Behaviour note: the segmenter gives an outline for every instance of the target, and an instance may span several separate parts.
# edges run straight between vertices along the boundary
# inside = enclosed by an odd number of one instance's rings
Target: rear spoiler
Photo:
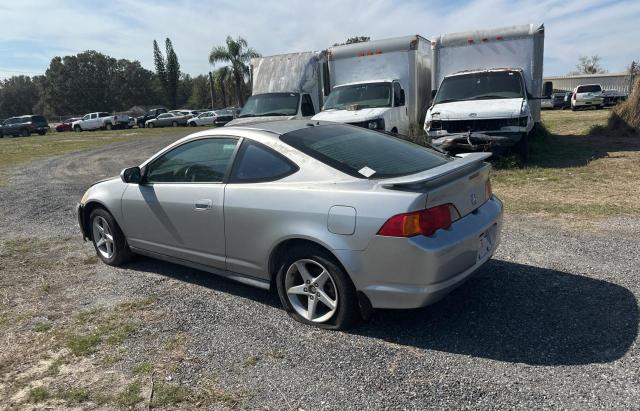
[[[404,185],[422,184],[448,175],[459,171],[463,168],[471,167],[473,165],[482,162],[493,155],[489,152],[482,152],[478,153],[465,153],[451,161],[444,164],[422,172],[401,177],[378,181],[378,185],[384,187],[390,187]]]

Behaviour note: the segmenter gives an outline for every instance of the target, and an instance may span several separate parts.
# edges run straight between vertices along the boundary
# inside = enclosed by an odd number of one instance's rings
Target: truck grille
[[[526,127],[528,119],[526,115],[518,118],[492,119],[457,120],[439,121],[432,121],[430,130],[445,130],[450,133],[459,133],[471,131],[473,132],[484,131],[490,131],[499,130],[504,127]]]

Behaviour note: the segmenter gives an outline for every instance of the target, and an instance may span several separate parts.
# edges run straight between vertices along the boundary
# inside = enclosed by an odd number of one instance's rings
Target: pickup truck
[[[105,112],[96,112],[87,114],[80,119],[72,123],[72,129],[77,132],[88,130],[104,129],[109,130],[116,128],[128,128],[130,118],[126,115],[111,115]]]
[[[143,115],[136,118],[136,123],[139,128],[143,128],[145,127],[145,123],[149,120],[157,118],[159,115],[167,112],[167,109],[162,107],[158,107],[160,108],[154,108],[149,110]]]
[[[584,85],[579,85],[574,89],[571,101],[571,109],[575,110],[592,106],[598,109],[604,108],[604,98],[602,86],[598,84],[586,84]]]

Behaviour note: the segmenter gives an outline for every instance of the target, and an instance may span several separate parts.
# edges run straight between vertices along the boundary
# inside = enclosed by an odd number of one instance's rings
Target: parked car
[[[585,85],[580,85],[575,88],[573,92],[574,93],[571,100],[571,109],[574,110],[581,108],[594,106],[597,110],[603,108],[604,104],[604,98],[601,85],[597,84],[587,84]]]
[[[425,306],[438,301],[474,274],[492,256],[500,240],[503,204],[492,194],[489,179],[488,153],[471,153],[463,157],[451,157],[384,133],[350,125],[303,120],[277,121],[198,132],[175,142],[140,165],[124,169],[120,176],[94,184],[87,190],[76,210],[83,238],[91,240],[100,259],[108,265],[121,266],[134,252],[194,267],[264,289],[275,288],[284,307],[297,321],[330,329],[349,327],[371,308],[406,309]]]
[[[187,121],[187,125],[195,127],[195,126],[214,125],[214,122],[217,116],[214,111],[209,111],[200,113],[197,117],[191,118]]]
[[[163,107],[158,107],[160,108],[154,108],[149,110],[142,116],[136,118],[136,123],[138,127],[143,128],[145,127],[145,123],[149,120],[154,119],[159,116],[159,115],[167,112],[167,109]]]
[[[111,115],[106,112],[96,112],[87,114],[80,119],[72,123],[72,127],[74,131],[78,132],[90,130],[96,130],[100,129],[111,130],[117,128],[128,128],[130,117],[127,115]]]
[[[45,135],[50,128],[47,121],[43,116],[35,115],[24,115],[26,116],[12,117],[5,120],[0,127],[0,137],[4,137],[4,135],[19,136],[27,137],[34,133],[41,135]]]
[[[553,98],[550,96],[549,96],[541,99],[541,109],[552,109],[554,108],[553,103]]]
[[[616,90],[603,90],[603,105],[606,107],[614,106],[619,103],[626,100],[629,96]]]
[[[552,103],[554,109],[562,109],[562,110],[570,108],[571,104],[571,94],[573,93],[567,92],[560,92],[552,94]]]
[[[190,117],[180,113],[172,112],[168,112],[166,113],[160,114],[157,118],[146,121],[145,126],[150,128],[157,127],[162,127],[171,126],[175,127],[180,126],[186,126],[187,122]]]
[[[73,131],[72,125],[73,122],[81,119],[78,117],[72,117],[65,120],[61,123],[56,126],[55,128],[57,132]]]
[[[170,112],[177,114],[186,116],[188,119],[191,118],[195,117],[200,113],[196,110],[184,109],[179,109],[177,110],[171,110]]]
[[[237,113],[235,110],[231,109],[224,109],[220,110],[216,110],[216,117],[214,120],[214,125],[219,126],[223,126],[230,122],[235,118],[237,118]]]

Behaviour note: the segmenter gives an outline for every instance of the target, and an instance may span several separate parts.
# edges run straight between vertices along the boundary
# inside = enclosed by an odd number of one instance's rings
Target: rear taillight
[[[459,214],[456,208],[451,203],[438,206],[423,210],[408,213],[398,214],[388,219],[380,229],[377,234],[382,236],[403,237],[409,237],[419,235],[430,236],[437,230],[443,228],[448,228],[451,224],[453,219],[457,218]]]
[[[575,92],[572,96],[572,98],[575,102],[576,98],[576,94]]]

